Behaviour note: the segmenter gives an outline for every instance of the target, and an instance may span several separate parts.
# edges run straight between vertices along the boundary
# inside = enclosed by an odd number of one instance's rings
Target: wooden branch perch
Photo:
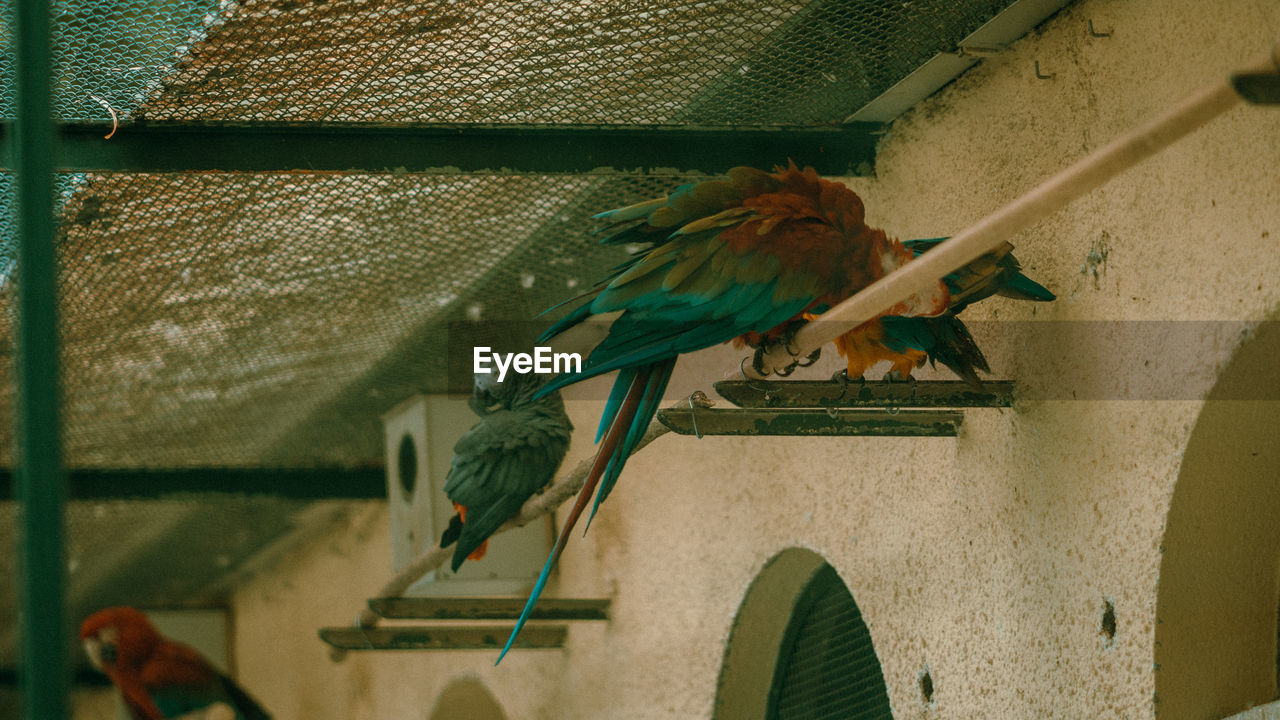
[[[527,524],[535,519],[551,512],[580,491],[594,459],[594,454],[583,460],[570,472],[556,481],[540,494],[534,496],[523,505],[519,513],[495,531],[495,535]],[[440,567],[453,555],[454,548],[433,547],[414,559],[379,590],[378,597],[398,597],[427,573]],[[651,421],[645,433],[631,454],[638,452],[654,440],[671,430],[656,420]],[[672,405],[671,408],[710,408],[714,404],[702,391],[696,391],[687,398]],[[380,617],[366,606],[356,617],[354,627],[369,628],[376,626]],[[330,658],[337,662],[346,656],[345,650],[331,649]]]
[[[794,354],[783,343],[769,348],[759,358],[759,367],[752,368],[752,362],[742,362],[743,373],[757,380],[806,356],[832,340],[931,285],[949,273],[992,250],[1014,234],[1030,226],[1213,119],[1242,101],[1228,76],[1197,91],[1178,104],[1081,159],[923,255],[858,292],[800,329],[790,343]],[[1280,71],[1280,44],[1233,75],[1257,72],[1274,74]],[[740,375],[736,369],[726,379]]]

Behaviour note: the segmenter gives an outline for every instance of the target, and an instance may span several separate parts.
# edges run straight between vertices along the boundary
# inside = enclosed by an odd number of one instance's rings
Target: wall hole
[[[932,705],[934,696],[934,687],[930,671],[927,667],[919,674],[919,685],[922,699],[925,705]]]
[[[1104,643],[1104,647],[1109,647],[1113,645],[1117,627],[1116,615],[1113,603],[1108,599],[1104,599],[1103,609],[1100,621],[1100,633],[1103,637]]]

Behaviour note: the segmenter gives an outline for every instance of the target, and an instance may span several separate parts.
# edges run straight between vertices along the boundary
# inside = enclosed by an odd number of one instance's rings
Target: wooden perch
[[[523,505],[519,513],[495,531],[495,535],[523,525],[554,510],[581,490],[594,458],[594,452],[591,457],[584,459],[573,470],[556,481],[540,494],[533,497]],[[440,567],[453,555],[453,548],[433,547],[413,560],[380,589],[378,596],[382,598],[399,597],[411,586],[428,573]],[[654,440],[671,430],[656,420],[651,421],[644,435],[635,447],[632,454],[641,450]],[[698,391],[674,404],[671,408],[710,408],[714,404],[704,393]],[[353,626],[360,628],[376,627],[380,617],[367,606],[357,616]],[[330,658],[337,661],[345,657],[346,651],[335,648],[330,651]]]
[[[787,366],[921,290],[926,289],[946,275],[990,251],[1016,233],[1040,221],[1120,173],[1152,155],[1231,108],[1242,100],[1231,80],[1242,75],[1273,76],[1280,73],[1280,44],[1236,73],[1200,89],[1180,103],[1088,155],[911,262],[861,290],[800,329],[790,343],[794,353],[782,344],[768,348],[757,356],[756,363],[742,362],[741,373],[757,380]],[[736,368],[726,379],[739,379],[740,373]]]

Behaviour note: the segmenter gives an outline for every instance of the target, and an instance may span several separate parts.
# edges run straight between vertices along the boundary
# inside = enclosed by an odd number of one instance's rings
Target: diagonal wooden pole
[[[1280,73],[1280,42],[1271,51],[1233,74],[1198,90],[1178,104],[1091,153],[908,264],[878,280],[800,329],[789,344],[795,354],[782,345],[770,347],[759,356],[754,369],[751,361],[742,362],[742,373],[758,380],[789,365],[917,292],[926,290],[944,276],[992,250],[1018,232],[1051,215],[1069,203],[1237,105],[1243,99],[1232,84],[1232,77],[1242,73]],[[739,377],[738,369],[726,377]]]

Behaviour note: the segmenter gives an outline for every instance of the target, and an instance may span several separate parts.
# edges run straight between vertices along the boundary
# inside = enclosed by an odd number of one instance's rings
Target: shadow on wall
[[[494,698],[478,680],[471,678],[462,678],[451,683],[442,691],[432,711],[428,716],[429,720],[506,720],[506,716]]]
[[[1225,399],[1257,396],[1259,388],[1280,388],[1280,323],[1268,322],[1238,350],[1211,391],[1188,442],[1166,522],[1158,587],[1155,639],[1155,713],[1160,720],[1220,718],[1277,697],[1277,612],[1280,600],[1280,402]]]

